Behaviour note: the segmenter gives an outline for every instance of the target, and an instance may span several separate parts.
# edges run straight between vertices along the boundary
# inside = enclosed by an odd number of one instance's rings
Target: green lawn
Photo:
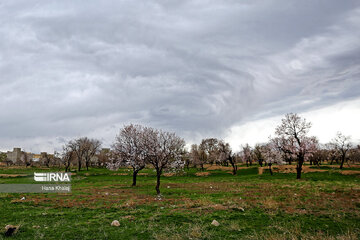
[[[196,176],[197,170],[192,168],[179,176],[163,176],[161,184],[162,198],[158,199],[155,193],[155,172],[151,169],[143,170],[138,178],[137,187],[130,187],[132,179],[131,171],[124,169],[114,172],[103,169],[93,169],[81,172],[72,177],[72,194],[14,194],[0,193],[0,227],[4,228],[7,224],[20,225],[19,232],[10,238],[17,239],[360,239],[360,174],[344,175],[337,169],[322,167],[323,172],[312,172],[304,174],[301,180],[295,180],[295,174],[276,173],[271,177],[267,171],[258,176],[257,166],[246,169],[240,169],[237,176],[230,175],[228,170],[204,170],[211,174],[207,176]],[[4,175],[0,178],[0,183],[33,183],[33,172],[48,171],[34,168],[22,169],[12,169],[0,168],[0,174],[28,174],[25,176],[11,177]],[[120,227],[113,227],[109,224],[114,220],[120,221]],[[215,219],[221,224],[217,227],[212,226],[211,222]],[[4,235],[0,233],[0,239],[5,239]],[[356,168],[352,166],[351,170],[360,170]],[[19,200],[24,196],[26,200]]]

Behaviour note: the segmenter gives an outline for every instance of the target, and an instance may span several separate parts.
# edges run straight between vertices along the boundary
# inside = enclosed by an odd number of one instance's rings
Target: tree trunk
[[[155,188],[158,196],[159,194],[160,196],[160,181],[161,171],[157,170],[157,181],[156,188]]]
[[[78,161],[78,171],[81,171],[81,161]]]
[[[261,168],[263,165],[263,161],[261,160],[259,160],[259,164]]]
[[[133,181],[132,186],[136,186],[136,180],[138,172],[139,171],[134,169],[133,172]]]
[[[235,163],[231,162],[230,162],[233,168],[233,175],[236,175],[237,173],[237,167]]]
[[[304,156],[299,156],[298,163],[296,167],[296,179],[300,179],[301,177],[302,166],[304,162]]]
[[[229,161],[232,166],[233,170],[233,175],[236,175],[237,171],[237,166],[235,161],[232,161],[235,159],[231,156],[229,156],[228,159],[227,164]]]
[[[299,166],[299,164],[296,168],[297,172],[297,179],[301,179],[302,166]]]
[[[340,169],[343,169],[343,165],[345,161],[345,157],[346,156],[342,155],[341,164],[340,165]]]
[[[272,169],[271,166],[272,168],[272,163],[270,163],[268,164],[269,168],[270,174],[273,175]]]

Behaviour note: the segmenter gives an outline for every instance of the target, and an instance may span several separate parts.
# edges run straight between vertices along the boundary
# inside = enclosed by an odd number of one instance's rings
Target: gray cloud
[[[48,150],[73,137],[86,135],[101,138],[107,146],[111,143],[120,126],[129,122],[142,123],[175,131],[191,141],[210,136],[222,137],[229,127],[256,118],[321,107],[346,99],[358,97],[360,92],[359,73],[360,4],[356,1],[237,1],[233,0],[219,1],[210,0],[186,1],[49,1],[7,0],[0,3],[0,143],[2,148],[8,148],[17,143],[35,151]]]

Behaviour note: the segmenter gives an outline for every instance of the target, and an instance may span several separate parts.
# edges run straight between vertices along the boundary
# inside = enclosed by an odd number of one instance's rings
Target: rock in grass
[[[5,230],[5,236],[8,236],[6,237],[14,235],[17,231],[19,227],[19,226],[10,225],[6,225],[5,228],[6,232]]]
[[[218,221],[214,220],[213,220],[211,224],[211,225],[216,226],[216,227],[220,225]]]
[[[118,220],[114,220],[113,222],[112,220],[111,226],[119,227],[120,225],[119,221]]]

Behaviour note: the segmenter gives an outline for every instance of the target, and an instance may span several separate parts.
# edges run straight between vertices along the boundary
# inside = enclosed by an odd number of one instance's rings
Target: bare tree
[[[232,172],[234,176],[235,175],[237,174],[237,169],[236,158],[232,152],[231,148],[229,144],[230,143],[226,143],[222,140],[221,139],[218,143],[218,162],[222,163],[227,162],[229,162],[234,170]]]
[[[117,161],[112,164],[131,166],[133,169],[133,181],[132,186],[136,186],[136,180],[138,172],[146,167],[145,158],[149,155],[145,145],[145,129],[143,126],[130,124],[131,125],[124,126],[120,131],[120,133],[116,137],[115,143],[113,145],[114,153],[117,157]]]
[[[103,148],[99,153],[97,156],[97,163],[98,167],[104,167],[109,163],[110,163],[111,156],[112,152],[109,148]]]
[[[302,118],[296,114],[290,113],[285,115],[285,118],[282,119],[282,123],[277,127],[275,133],[277,137],[271,140],[284,152],[296,157],[297,165],[297,179],[301,178],[302,167],[307,156],[314,148],[317,143],[317,139],[314,137],[307,137],[308,132],[311,127],[311,123]]]
[[[263,151],[264,145],[258,144],[256,144],[253,151],[254,152],[254,156],[255,158],[258,162],[261,168],[263,165],[264,160],[265,160],[263,155],[264,149]]]
[[[82,163],[84,161],[86,165],[87,171],[92,157],[94,156],[101,145],[101,142],[95,139],[90,139],[86,137],[82,137],[74,140],[71,140],[67,145],[68,148],[76,154],[78,165],[78,171],[81,171]]]
[[[245,144],[247,145],[242,146],[242,153],[243,161],[246,162],[247,167],[248,167],[250,163],[250,167],[252,165],[251,156],[252,158],[251,153],[252,153],[251,150],[251,146],[250,148],[249,144]]]
[[[190,166],[190,165],[192,162],[191,163],[190,153],[186,150],[188,149],[184,149],[184,151],[181,155],[182,157],[182,161],[184,162],[187,169],[188,171]]]
[[[270,141],[269,143],[262,145],[261,146],[260,151],[261,149],[261,154],[264,158],[264,160],[267,165],[269,169],[270,174],[273,175],[272,166],[274,164],[285,164],[285,162],[282,155],[282,152],[278,150],[278,147],[274,144],[275,143]]]
[[[44,153],[41,153],[41,157],[40,159],[42,165],[43,163],[46,167],[50,167],[50,162],[51,162],[53,157],[49,154],[46,153],[46,152],[42,152]]]
[[[229,158],[232,154],[232,150],[229,143],[224,142],[223,140],[219,140],[217,146],[217,154],[216,163],[217,163],[224,166],[224,165],[228,165]]]
[[[334,144],[331,142],[329,143],[327,143],[323,146],[325,146],[326,154],[326,159],[329,163],[330,160],[330,165],[332,165],[335,160],[338,164],[338,153],[335,148]]]
[[[351,163],[360,162],[360,145],[357,145],[357,146],[351,149],[349,153],[349,159],[353,162]]]
[[[206,138],[208,139],[203,139],[199,147],[200,150],[204,152],[203,154],[206,154],[207,162],[211,164],[212,164],[217,161],[218,148],[219,140],[215,138]]]
[[[101,144],[101,143],[99,140],[95,139],[87,139],[87,141],[84,141],[83,144],[84,158],[87,171],[88,169],[92,159],[96,154],[100,148]]]
[[[346,159],[347,154],[349,150],[352,146],[351,141],[350,143],[351,138],[350,136],[346,136],[344,135],[340,132],[339,131],[336,135],[336,136],[332,141],[336,151],[340,154],[341,159],[340,168],[341,170],[343,167],[343,165]]]
[[[200,148],[197,144],[193,144],[191,145],[190,156],[190,160],[194,165],[195,167],[200,166],[202,171],[203,169],[204,171],[204,164],[206,163],[207,157],[207,156],[204,150]]]
[[[147,153],[146,154],[146,158],[148,163],[152,164],[156,171],[157,178],[156,191],[159,196],[160,193],[160,178],[162,173],[165,168],[171,168],[176,169],[184,165],[183,164],[181,157],[181,155],[184,151],[185,141],[174,133],[158,130],[151,128],[146,128],[144,133],[145,144]]]
[[[69,145],[65,145],[63,148],[63,151],[61,160],[63,164],[65,167],[65,172],[67,172],[71,170],[71,164],[74,159],[76,159],[76,154]]]

